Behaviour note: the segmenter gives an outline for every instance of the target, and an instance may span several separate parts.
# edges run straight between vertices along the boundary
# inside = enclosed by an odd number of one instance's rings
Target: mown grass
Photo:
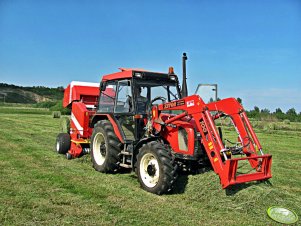
[[[51,114],[51,111],[49,109],[45,108],[35,108],[31,106],[0,106],[0,115],[1,113],[14,114],[34,114],[47,115]]]
[[[266,182],[255,182],[236,186],[226,190],[221,189],[218,176],[209,170],[199,175],[181,175],[177,182],[175,191],[169,195],[158,196],[146,192],[141,189],[134,173],[124,173],[112,175],[98,173],[91,166],[89,155],[68,162],[65,157],[56,154],[53,149],[60,122],[49,115],[0,113],[0,140],[1,144],[0,169],[1,178],[0,185],[0,225],[145,225],[279,225],[266,215],[266,209],[271,206],[278,205],[293,209],[301,216],[300,204],[301,200],[301,162],[300,158],[301,146],[301,140],[300,135],[293,132],[285,134],[270,134],[263,130],[258,130],[257,134],[264,148],[265,152],[273,154],[273,178]],[[232,131],[228,130],[225,135],[233,136]]]

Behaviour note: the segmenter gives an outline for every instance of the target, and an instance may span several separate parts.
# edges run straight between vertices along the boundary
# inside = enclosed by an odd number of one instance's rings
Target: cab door
[[[133,118],[134,114],[134,108],[132,90],[132,84],[131,80],[120,80],[122,81],[118,81],[117,92],[114,111],[115,116],[119,123],[125,135],[125,138],[131,140],[135,140],[135,123]]]

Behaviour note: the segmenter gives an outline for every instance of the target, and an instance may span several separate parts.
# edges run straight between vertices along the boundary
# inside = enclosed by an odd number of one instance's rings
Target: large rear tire
[[[68,133],[62,133],[58,134],[56,141],[56,150],[58,154],[66,154],[70,148],[71,143],[70,136]]]
[[[100,172],[107,173],[111,173],[115,172],[118,168],[118,163],[120,159],[119,157],[120,149],[120,142],[115,134],[111,123],[107,120],[103,120],[96,123],[94,127],[91,139],[91,157],[93,166],[95,170]]]
[[[176,165],[171,154],[170,150],[161,143],[157,141],[153,141],[144,145],[140,150],[137,156],[137,163],[136,172],[138,176],[138,179],[143,189],[149,192],[160,195],[170,191],[177,177],[177,172]]]

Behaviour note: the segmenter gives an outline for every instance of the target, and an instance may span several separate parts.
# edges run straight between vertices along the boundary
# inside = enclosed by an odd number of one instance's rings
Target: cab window
[[[116,95],[116,92],[117,82],[111,81],[113,82],[107,82],[105,88],[100,92],[99,105],[99,112],[113,112]]]
[[[132,97],[131,86],[131,82],[128,80],[118,81],[118,86],[117,99],[115,109],[115,113],[125,113],[132,112],[133,108]]]

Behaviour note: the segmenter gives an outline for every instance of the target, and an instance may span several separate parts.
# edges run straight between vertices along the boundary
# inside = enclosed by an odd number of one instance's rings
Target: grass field
[[[15,114],[39,114],[44,115],[51,114],[51,110],[50,112],[49,109],[43,108],[36,108],[29,106],[25,106],[19,105],[21,106],[0,106],[0,113]]]
[[[300,131],[271,132],[257,129],[257,134],[264,148],[265,152],[273,154],[272,178],[267,182],[255,182],[236,186],[226,190],[221,189],[218,176],[212,171],[196,175],[181,175],[177,182],[175,191],[171,194],[159,196],[145,192],[141,189],[134,173],[125,173],[113,175],[97,173],[92,167],[89,156],[69,161],[64,157],[56,154],[53,149],[60,122],[49,115],[35,114],[22,114],[15,112],[11,114],[0,110],[0,140],[1,144],[0,167],[1,172],[0,191],[0,225],[147,225],[280,225],[270,219],[266,214],[266,209],[271,206],[278,205],[293,209],[301,217],[300,205],[301,201],[301,136]]]

